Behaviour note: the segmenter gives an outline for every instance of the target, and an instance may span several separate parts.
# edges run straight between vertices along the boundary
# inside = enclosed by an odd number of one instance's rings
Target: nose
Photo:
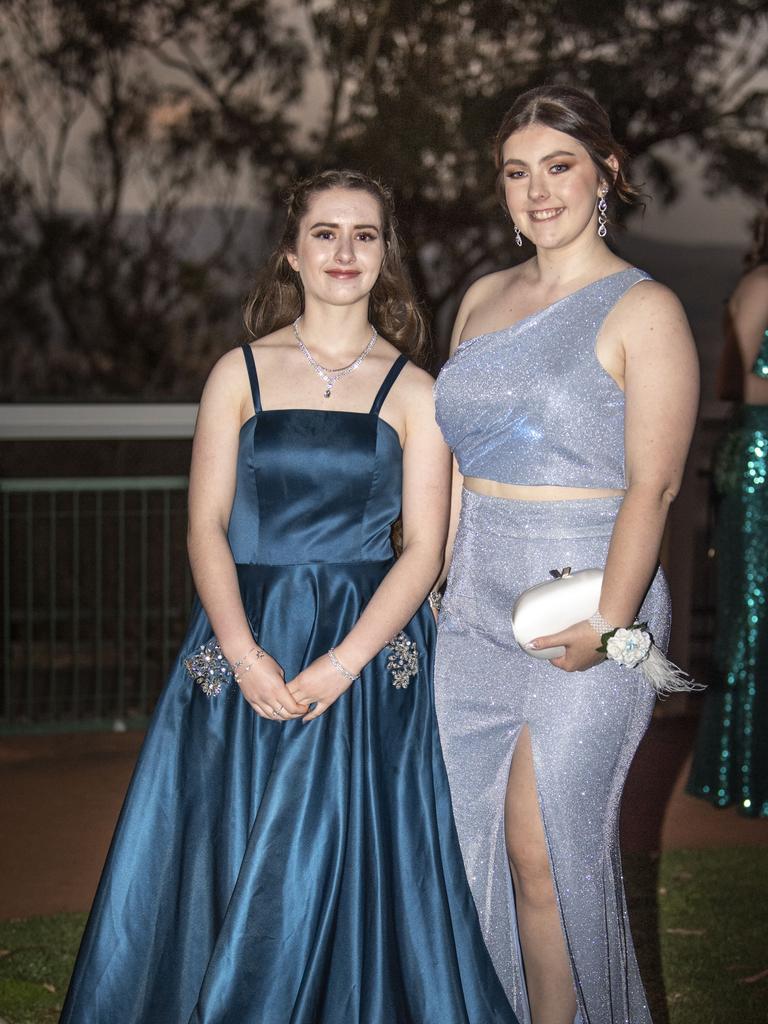
[[[345,264],[353,263],[356,259],[354,248],[352,241],[352,237],[345,232],[340,232],[335,253],[335,258],[338,263]]]
[[[531,173],[529,180],[528,196],[531,201],[535,201],[543,199],[549,196],[546,180],[541,173]]]

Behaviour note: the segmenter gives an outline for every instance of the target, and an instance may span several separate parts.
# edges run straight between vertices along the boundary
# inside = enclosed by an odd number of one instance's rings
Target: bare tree
[[[519,91],[544,82],[572,83],[589,89],[609,108],[617,136],[628,143],[638,175],[661,202],[671,201],[684,183],[662,144],[685,139],[703,156],[711,189],[737,188],[749,194],[762,195],[768,175],[768,80],[768,13],[762,0],[728,0],[704,4],[691,0],[624,0],[611,4],[588,2],[565,4],[552,0],[480,0],[434,3],[352,0],[336,5],[304,0],[323,50],[330,100],[308,159],[323,163],[348,163],[367,167],[397,185],[400,216],[414,251],[420,254],[420,286],[434,311],[457,300],[478,266],[508,257],[509,235],[493,195],[492,138],[505,110]]]
[[[0,8],[0,198],[5,214],[0,244],[0,294],[7,334],[0,367],[4,396],[13,399],[20,390],[67,394],[87,386],[91,394],[180,395],[196,391],[200,375],[236,325],[238,301],[250,269],[239,265],[233,239],[244,218],[234,199],[249,178],[262,190],[270,168],[287,152],[288,110],[300,91],[302,48],[294,26],[283,24],[280,12],[272,3],[174,2],[79,3],[68,0],[7,0]]]
[[[588,87],[609,107],[617,135],[628,143],[638,172],[658,199],[669,202],[685,184],[685,170],[671,164],[664,144],[685,139],[702,155],[708,187],[761,195],[768,173],[766,64],[768,29],[764,0],[621,0],[609,5],[588,0],[568,5],[552,0],[296,0],[89,0],[0,0],[0,306],[7,339],[0,360],[3,393],[67,394],[88,384],[91,394],[191,396],[215,353],[232,342],[240,296],[271,232],[280,192],[291,177],[322,167],[347,164],[378,175],[395,186],[416,283],[442,333],[453,305],[477,270],[509,257],[509,234],[494,196],[491,139],[505,109],[518,91],[549,80]],[[261,220],[246,219],[243,203],[261,211]]]

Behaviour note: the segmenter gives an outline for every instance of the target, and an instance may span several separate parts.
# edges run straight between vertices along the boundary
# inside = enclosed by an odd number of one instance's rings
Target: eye
[[[313,233],[312,237],[317,238],[323,240],[330,240],[334,238],[333,232],[327,229],[321,229]]]
[[[506,172],[505,177],[512,180],[522,178],[526,173],[522,170],[510,170]]]
[[[550,168],[550,172],[556,174],[560,174],[569,169],[569,165],[567,164],[558,163],[551,166]]]
[[[362,231],[358,234],[357,238],[362,241],[367,242],[372,241],[376,241],[379,236],[371,232]]]

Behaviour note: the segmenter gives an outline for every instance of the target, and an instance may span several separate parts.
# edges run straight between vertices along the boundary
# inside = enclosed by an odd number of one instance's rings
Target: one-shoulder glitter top
[[[632,286],[651,277],[637,268],[627,268],[592,283],[510,326],[463,342],[443,368],[435,384],[436,416],[444,437],[456,457],[461,474],[516,485],[542,485],[620,489],[626,487],[624,445],[624,394],[598,361],[595,352],[597,336],[608,313]]]

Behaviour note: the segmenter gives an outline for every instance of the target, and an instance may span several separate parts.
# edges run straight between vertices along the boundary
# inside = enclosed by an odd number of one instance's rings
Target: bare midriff
[[[560,486],[524,485],[513,485],[475,477],[464,477],[464,487],[477,494],[514,500],[533,501],[554,501],[588,499],[623,496],[625,492],[624,489],[567,487]]]

